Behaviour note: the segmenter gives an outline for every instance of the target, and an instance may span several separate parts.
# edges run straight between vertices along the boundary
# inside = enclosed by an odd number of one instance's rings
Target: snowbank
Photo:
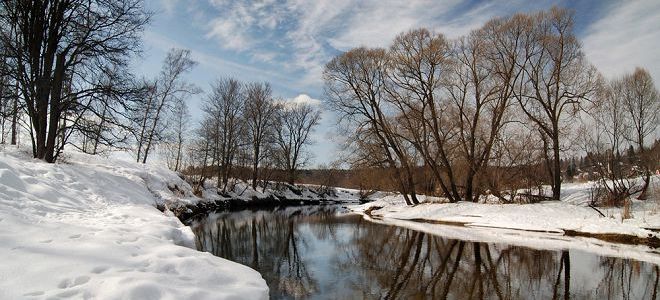
[[[368,210],[370,215],[379,218],[383,222],[444,235],[461,230],[463,238],[496,242],[515,242],[530,236],[552,237],[563,236],[565,232],[570,231],[596,235],[608,234],[627,235],[643,238],[657,235],[656,229],[660,229],[660,201],[656,195],[645,201],[633,200],[631,211],[634,218],[622,219],[623,208],[599,208],[607,217],[602,217],[598,212],[588,206],[591,183],[578,183],[576,184],[565,184],[562,188],[561,201],[550,201],[533,204],[491,204],[464,202],[454,203],[439,203],[438,199],[428,199],[420,196],[422,203],[416,206],[406,206],[402,196],[398,195],[390,195],[374,199],[374,201],[361,205],[349,207],[353,211],[363,213]],[[640,253],[650,253],[649,247],[641,246]],[[453,228],[445,225],[461,225],[465,230]],[[477,233],[477,235],[465,234],[470,231]],[[656,185],[659,178],[654,178]],[[657,258],[656,252],[651,255]],[[589,251],[589,247],[581,249]],[[607,252],[612,255],[618,254]]]
[[[259,273],[245,266],[194,250],[194,238],[192,231],[171,214],[164,214],[155,208],[156,203],[193,203],[198,200],[191,195],[189,186],[174,173],[164,168],[76,153],[66,153],[63,161],[57,164],[47,164],[31,158],[29,154],[12,148],[0,150],[0,255],[3,259],[0,269],[0,299],[68,297],[110,299],[267,299],[269,289]]]
[[[306,201],[311,200],[325,200],[346,202],[359,201],[359,190],[343,188],[301,184],[291,185],[287,183],[279,182],[269,182],[266,188],[259,186],[254,190],[249,183],[236,179],[232,179],[225,191],[216,187],[217,183],[217,177],[206,181],[202,195],[202,201],[209,201],[240,200],[245,201],[273,199],[281,199]]]

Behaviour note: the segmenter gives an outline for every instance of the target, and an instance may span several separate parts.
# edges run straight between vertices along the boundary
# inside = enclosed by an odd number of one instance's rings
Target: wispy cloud
[[[414,28],[426,27],[446,34],[451,37],[462,35],[479,26],[491,17],[514,12],[522,7],[526,9],[549,6],[548,1],[540,1],[530,4],[520,0],[504,5],[496,1],[434,0],[367,0],[361,1],[339,0],[327,0],[307,1],[303,0],[263,1],[239,0],[229,1],[211,0],[211,10],[208,14],[217,14],[208,21],[206,37],[217,42],[221,48],[235,51],[249,56],[251,60],[271,64],[287,72],[295,73],[299,80],[301,86],[310,86],[317,90],[322,84],[321,73],[326,62],[337,53],[359,46],[386,47],[398,33]]]
[[[358,46],[387,47],[396,35],[412,28],[425,27],[452,38],[467,34],[493,17],[540,10],[555,5],[576,9],[576,31],[583,43],[586,55],[606,76],[611,77],[639,66],[647,67],[658,83],[660,79],[660,58],[657,53],[660,46],[660,1],[652,0],[625,1],[621,0],[586,1],[554,0],[513,0],[507,1],[487,0],[314,0],[148,0],[158,4],[158,10],[166,12],[159,20],[161,28],[153,30],[159,34],[147,35],[147,43],[164,49],[172,46],[190,48],[207,76],[201,80],[230,75],[246,81],[268,81],[272,83],[276,93],[293,101],[315,101],[322,96],[322,72],[325,64],[335,55]],[[324,112],[322,124],[317,136],[319,141],[314,151],[320,156],[332,156],[332,146],[327,142],[333,118],[330,112]]]
[[[587,28],[583,42],[584,50],[590,61],[594,63],[603,74],[609,77],[617,76],[625,72],[630,72],[637,66],[645,67],[650,71],[655,80],[656,84],[660,83],[660,41],[660,1],[654,0],[639,0],[637,1],[623,1],[614,6],[610,11],[599,20],[593,23]]]

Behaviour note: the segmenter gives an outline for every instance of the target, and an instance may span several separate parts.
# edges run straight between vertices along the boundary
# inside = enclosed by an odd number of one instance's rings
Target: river
[[[660,271],[658,265],[629,259],[606,257],[575,250],[540,250],[504,244],[472,242],[452,239],[399,227],[373,223],[365,220],[359,215],[347,213],[340,206],[327,206],[292,207],[269,210],[249,210],[230,212],[215,212],[192,223],[198,249],[251,267],[260,272],[269,286],[271,299],[567,299],[657,299]]]

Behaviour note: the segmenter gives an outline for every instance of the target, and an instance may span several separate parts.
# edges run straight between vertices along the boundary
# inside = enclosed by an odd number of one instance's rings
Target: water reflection
[[[371,223],[356,215],[337,215],[333,206],[308,208],[291,208],[275,211],[247,211],[213,214],[193,225],[199,249],[252,267],[262,273],[270,288],[271,298],[278,299],[571,299],[657,299],[660,272],[657,265],[626,259],[604,257],[577,251],[555,251],[537,250],[501,244],[489,244],[449,239],[402,228]]]

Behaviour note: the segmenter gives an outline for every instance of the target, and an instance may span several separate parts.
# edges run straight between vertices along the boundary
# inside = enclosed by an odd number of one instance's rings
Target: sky
[[[507,16],[517,12],[531,12],[558,6],[572,9],[575,13],[575,32],[580,39],[587,58],[608,78],[615,77],[641,66],[649,70],[654,78],[656,86],[660,86],[660,0],[629,0],[625,1],[603,0],[548,1],[540,0],[487,1],[475,0],[369,0],[359,1],[337,0],[266,0],[262,1],[240,0],[146,0],[146,7],[155,14],[144,33],[142,54],[135,62],[136,73],[148,76],[156,75],[168,50],[173,47],[190,49],[198,65],[186,78],[208,93],[214,79],[231,76],[243,81],[266,81],[272,84],[275,96],[316,105],[322,110],[322,121],[313,135],[314,143],[309,150],[313,157],[309,167],[332,163],[338,156],[335,116],[323,106],[322,68],[333,57],[354,47],[386,47],[398,33],[415,28],[424,27],[453,39],[481,26],[492,17]],[[189,101],[194,125],[201,117],[200,109],[205,93],[192,96]]]

